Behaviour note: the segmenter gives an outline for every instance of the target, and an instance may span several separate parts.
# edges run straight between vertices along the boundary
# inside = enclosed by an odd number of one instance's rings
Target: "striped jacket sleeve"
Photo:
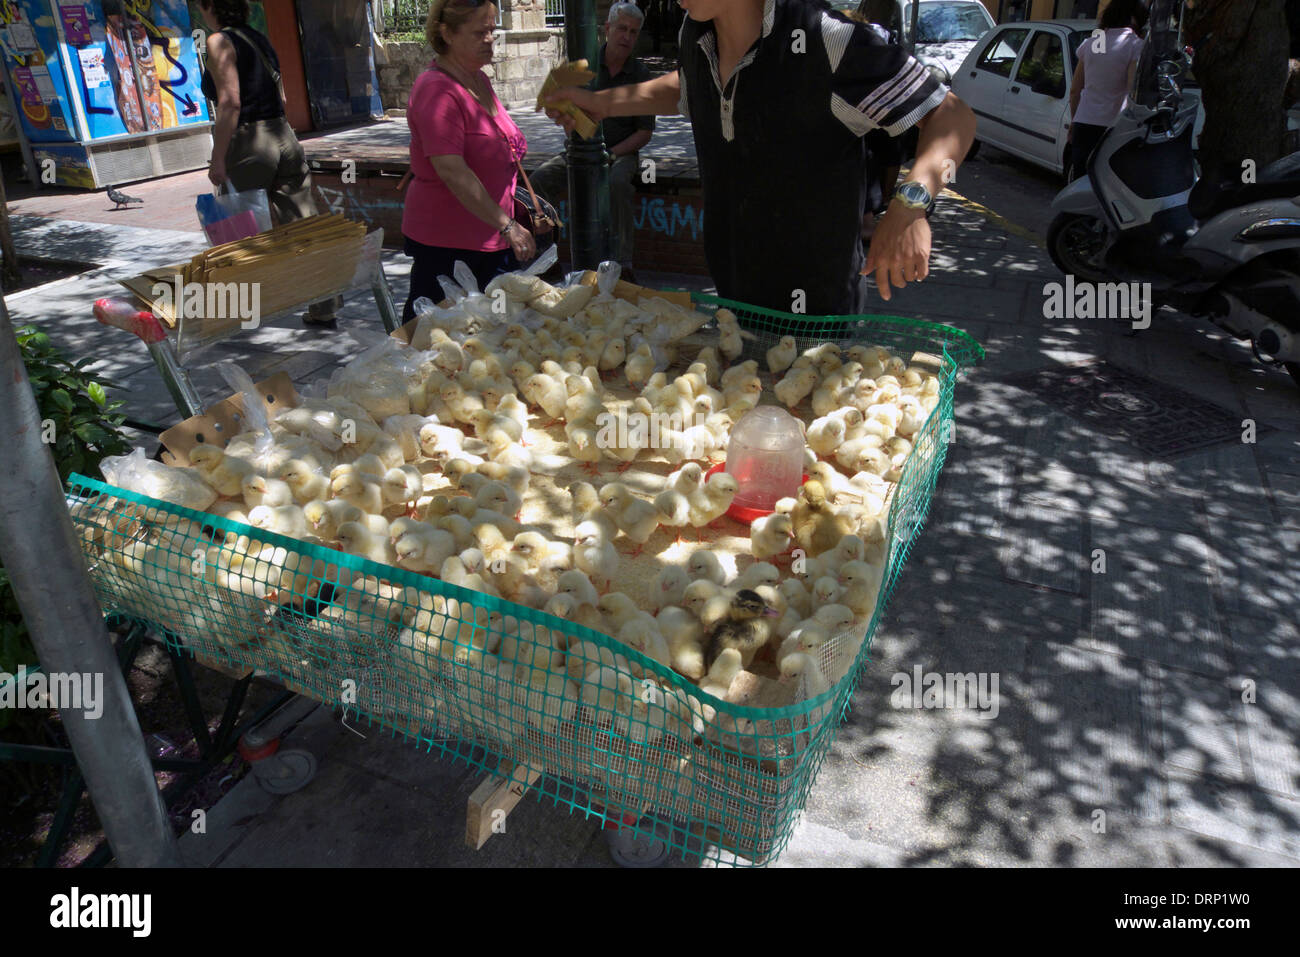
[[[821,21],[821,33],[832,74],[831,111],[857,136],[879,127],[891,136],[900,135],[942,102],[949,89],[900,46],[889,44],[873,27],[824,12]]]

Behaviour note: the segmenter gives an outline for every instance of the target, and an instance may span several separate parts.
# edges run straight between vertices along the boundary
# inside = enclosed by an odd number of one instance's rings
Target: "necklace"
[[[460,69],[457,65],[454,70],[448,68],[453,65],[449,62],[445,64],[440,58],[436,63],[439,69],[448,75],[460,85],[491,115],[495,115],[489,98],[481,91],[476,89],[473,85],[460,75]],[[482,78],[480,74],[478,78],[481,82]]]

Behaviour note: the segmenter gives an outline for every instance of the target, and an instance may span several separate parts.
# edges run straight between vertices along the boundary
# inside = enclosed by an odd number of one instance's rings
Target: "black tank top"
[[[278,87],[267,70],[262,57],[252,44],[256,44],[269,62],[278,70],[279,66],[278,58],[268,38],[263,33],[246,26],[240,26],[238,31],[228,28],[219,31],[229,39],[235,49],[240,98],[239,124],[280,117],[284,115]],[[210,72],[205,69],[201,82],[202,93],[215,103],[217,99],[215,84]]]

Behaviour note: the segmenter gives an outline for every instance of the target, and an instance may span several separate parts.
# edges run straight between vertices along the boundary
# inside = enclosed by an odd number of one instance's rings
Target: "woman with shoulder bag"
[[[402,226],[406,252],[413,260],[403,322],[414,316],[414,302],[421,296],[439,302],[444,297],[436,276],[451,275],[455,260],[465,261],[482,287],[495,275],[516,269],[535,257],[537,244],[531,231],[514,218],[516,185],[527,146],[524,136],[496,96],[483,69],[492,61],[497,6],[488,0],[432,0],[425,28],[426,38],[438,56],[416,80],[409,98],[407,117],[411,135],[411,180],[406,193]]]
[[[310,171],[301,146],[285,117],[285,101],[280,79],[278,57],[266,36],[248,26],[249,0],[199,0],[201,13],[208,27],[206,69],[201,82],[203,94],[216,103],[212,157],[208,177],[218,189],[228,182],[239,192],[265,188],[271,210],[280,224],[317,214],[311,191]],[[304,325],[333,327],[341,296],[312,304],[303,319]]]

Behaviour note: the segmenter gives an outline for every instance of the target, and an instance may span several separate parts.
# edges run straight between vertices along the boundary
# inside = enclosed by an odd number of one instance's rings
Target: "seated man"
[[[639,171],[638,150],[649,142],[656,122],[651,114],[627,117],[610,117],[601,122],[601,127],[610,169],[610,207],[613,230],[612,256],[627,268],[633,261],[634,207]],[[644,15],[635,3],[619,1],[610,6],[606,27],[607,42],[601,48],[597,75],[591,88],[598,90],[642,82],[650,79],[649,71],[641,61],[632,55],[644,20]],[[567,189],[567,169],[565,157],[562,153],[543,164],[531,177],[535,188],[551,201]]]

